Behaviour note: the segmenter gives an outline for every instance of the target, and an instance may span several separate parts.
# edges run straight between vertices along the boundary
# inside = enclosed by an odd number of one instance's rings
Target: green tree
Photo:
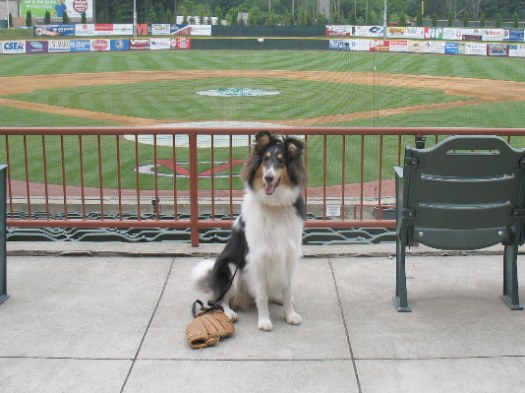
[[[466,9],[463,13],[463,27],[468,27],[469,23],[468,18],[468,14]]]
[[[146,22],[149,23],[157,23],[157,15],[154,8],[152,7],[150,7],[147,12],[146,17]]]
[[[416,16],[416,26],[420,27],[423,26],[423,18],[420,12],[418,12]]]
[[[102,9],[99,13],[97,17],[97,21],[100,23],[106,23],[108,22],[106,13],[104,9]]]
[[[31,27],[33,25],[32,20],[32,14],[30,10],[28,10],[26,14],[26,25],[27,27]]]
[[[500,29],[502,21],[502,16],[500,12],[497,12],[495,15],[495,27]]]
[[[51,24],[51,16],[50,12],[46,10],[44,17],[44,24],[47,25]]]
[[[452,27],[454,18],[453,15],[454,14],[450,11],[449,10],[447,21],[447,25],[448,27]]]
[[[513,15],[513,28],[517,29],[519,26],[519,16],[518,12],[515,12]]]
[[[252,26],[260,25],[261,23],[262,17],[261,10],[255,5],[249,10],[248,15],[248,24]]]
[[[486,15],[484,11],[481,11],[480,16],[480,27],[485,27],[486,21]]]
[[[357,16],[355,12],[353,11],[352,11],[349,18],[349,23],[352,25],[356,25],[357,23]]]
[[[164,21],[166,23],[172,24],[174,22],[173,20],[173,16],[170,9],[168,7],[165,12]]]
[[[399,16],[398,21],[399,26],[407,27],[407,18],[405,13],[401,13]]]

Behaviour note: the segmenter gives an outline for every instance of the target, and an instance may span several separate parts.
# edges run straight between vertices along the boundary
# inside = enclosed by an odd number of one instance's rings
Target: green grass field
[[[1,76],[47,75],[57,81],[55,89],[38,89],[32,93],[4,96],[11,99],[167,121],[240,120],[245,121],[288,120],[445,102],[466,100],[469,96],[451,96],[443,92],[419,89],[281,79],[246,78],[208,79],[138,83],[89,87],[68,87],[59,83],[62,74],[108,72],[182,70],[271,70],[356,72],[428,75],[492,79],[497,89],[497,80],[525,82],[525,59],[435,55],[346,52],[288,51],[189,51],[127,52],[0,56]],[[497,102],[461,107],[332,123],[325,126],[460,126],[513,128],[524,127],[525,102]],[[119,125],[95,118],[88,119],[0,106],[0,126],[92,126]],[[347,137],[345,159],[350,168],[341,180],[342,141],[338,136],[328,140],[328,157],[334,164],[327,180],[328,185],[359,181],[360,138]],[[365,146],[366,162],[364,180],[376,179],[380,171],[388,178],[397,158],[397,138],[385,138],[383,168],[377,167],[378,138],[368,137]],[[247,87],[280,90],[280,96],[248,98],[220,98],[200,96],[195,92],[220,87]],[[96,137],[85,137],[83,151],[86,186],[99,186],[98,169],[93,166],[98,160]],[[122,141],[122,188],[135,188],[135,143]],[[104,186],[116,187],[115,138],[103,138]],[[31,181],[43,181],[41,137],[28,138],[29,173]],[[48,182],[61,184],[60,142],[48,136],[46,148],[49,164]],[[67,137],[66,166],[68,184],[80,185],[77,140]],[[314,136],[309,140],[308,157],[311,186],[324,183],[315,169],[325,156],[320,144]],[[13,178],[25,178],[23,139],[11,137],[9,141],[11,152],[12,173]],[[140,147],[140,160],[151,161],[152,148],[145,145]],[[140,186],[145,189],[153,186],[153,176],[141,175]],[[159,188],[173,189],[172,178],[159,178]],[[159,159],[171,159],[171,148],[159,148]],[[228,151],[216,149],[214,159],[219,161],[228,159]],[[246,148],[234,151],[234,159],[246,158]],[[188,157],[186,149],[178,148],[177,159],[183,161]],[[0,163],[6,160],[3,137],[0,141]],[[216,188],[229,188],[228,180],[217,179]],[[185,179],[179,179],[177,186],[185,189]],[[209,153],[202,151],[202,159],[207,161]],[[202,188],[211,186],[203,179]],[[241,186],[236,179],[236,188]]]

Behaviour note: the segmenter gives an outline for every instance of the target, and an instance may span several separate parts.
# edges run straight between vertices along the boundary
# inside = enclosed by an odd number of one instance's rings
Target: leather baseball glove
[[[233,323],[221,309],[213,309],[213,310],[201,312],[187,325],[186,330],[187,339],[191,347],[195,349],[216,345],[222,337],[228,337],[234,334],[235,330]]]

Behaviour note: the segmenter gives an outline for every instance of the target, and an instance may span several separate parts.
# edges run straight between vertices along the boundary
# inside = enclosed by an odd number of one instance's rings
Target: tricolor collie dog
[[[269,300],[283,305],[285,319],[290,324],[297,325],[301,323],[301,317],[295,312],[292,297],[292,276],[296,265],[301,256],[302,235],[305,213],[302,191],[306,184],[307,177],[302,158],[304,143],[292,137],[277,137],[266,131],[260,131],[255,137],[255,143],[251,156],[241,172],[241,179],[245,184],[245,192],[240,215],[234,223],[231,236],[224,249],[215,261],[205,260],[199,263],[193,270],[193,277],[201,289],[213,293],[213,300],[224,295],[218,302],[222,307],[228,317],[235,321],[239,317],[234,310],[245,310],[255,305],[258,311],[258,328],[264,331],[271,331],[273,327],[269,311]]]

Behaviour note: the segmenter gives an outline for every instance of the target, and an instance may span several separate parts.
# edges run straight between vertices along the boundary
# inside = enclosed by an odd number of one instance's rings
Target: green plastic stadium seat
[[[518,246],[524,243],[525,149],[513,149],[502,139],[496,136],[452,136],[429,148],[406,148],[403,168],[395,167],[397,209],[396,218],[396,289],[394,303],[398,311],[411,311],[411,306],[408,302],[405,265],[406,248],[418,243],[424,244],[433,248],[449,250],[475,250],[500,243],[504,245],[503,260],[503,300],[513,310],[523,309],[519,302],[517,271]]]

